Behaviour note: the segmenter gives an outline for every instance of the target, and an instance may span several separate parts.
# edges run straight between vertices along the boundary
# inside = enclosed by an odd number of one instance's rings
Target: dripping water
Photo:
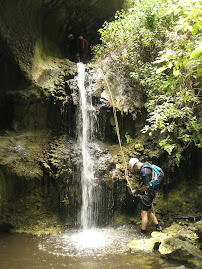
[[[82,63],[78,63],[78,76],[79,96],[80,96],[79,100],[80,108],[78,120],[78,143],[80,147],[81,151],[82,160],[81,175],[82,201],[81,212],[81,227],[84,229],[88,229],[94,227],[95,223],[95,219],[94,212],[95,214],[94,206],[95,202],[93,198],[94,198],[95,187],[94,166],[94,160],[90,150],[91,142],[93,138],[94,130],[94,122],[96,117],[94,109],[92,103],[92,98],[91,87],[85,88],[85,65]]]

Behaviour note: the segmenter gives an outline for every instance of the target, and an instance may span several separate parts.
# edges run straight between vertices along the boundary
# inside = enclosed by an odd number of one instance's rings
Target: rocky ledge
[[[195,223],[182,225],[175,223],[168,227],[161,233],[155,231],[151,233],[151,238],[135,239],[129,243],[129,247],[132,252],[142,251],[147,252],[159,251],[161,257],[170,259],[186,263],[188,263],[195,268],[202,268],[202,253],[201,249],[202,245],[201,246],[202,238],[202,221],[200,221]]]

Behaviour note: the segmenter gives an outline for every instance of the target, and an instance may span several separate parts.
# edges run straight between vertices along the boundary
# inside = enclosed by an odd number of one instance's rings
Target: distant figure
[[[70,58],[70,60],[75,61],[76,54],[77,50],[77,46],[75,38],[73,34],[69,34],[68,37],[67,45],[68,51],[68,55]]]
[[[79,36],[78,41],[78,51],[81,63],[82,62],[84,62],[86,60],[88,51],[88,44],[86,39],[84,38],[82,37],[84,36]]]

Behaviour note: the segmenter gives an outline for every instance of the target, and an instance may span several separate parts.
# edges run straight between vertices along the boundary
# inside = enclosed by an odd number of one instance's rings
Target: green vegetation
[[[191,144],[201,148],[200,121],[200,117],[199,98],[201,94],[201,76],[202,70],[201,66],[202,58],[201,35],[202,21],[201,17],[202,11],[202,7],[200,1],[182,0],[171,1],[161,0],[127,0],[124,9],[116,14],[115,20],[109,23],[107,21],[100,30],[102,44],[97,46],[95,50],[96,57],[109,57],[113,60],[113,65],[122,70],[125,76],[130,80],[130,84],[144,92],[146,97],[145,106],[148,112],[147,123],[141,131],[151,136],[158,134],[159,138],[159,146],[169,154],[173,156],[176,160],[177,165],[179,165],[182,152]]]
[[[131,142],[132,140],[132,139],[129,133],[127,131],[125,135],[125,136],[127,144]]]

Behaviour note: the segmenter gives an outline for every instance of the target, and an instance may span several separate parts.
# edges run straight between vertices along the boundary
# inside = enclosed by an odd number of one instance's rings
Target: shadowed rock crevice
[[[76,67],[67,59],[72,57],[69,53],[69,45],[68,35],[71,33],[77,37],[82,34],[88,41],[89,46],[99,42],[99,36],[97,31],[105,21],[114,16],[115,11],[121,8],[123,0],[114,0],[109,2],[100,0],[82,1],[68,1],[62,0],[58,1],[52,0],[48,1],[42,0],[30,1],[32,0],[15,0],[1,1],[0,16],[0,70],[1,74],[0,81],[0,93],[1,99],[0,110],[1,114],[0,119],[1,126],[3,130],[8,129],[16,129],[15,119],[22,122],[32,110],[32,115],[37,115],[40,110],[44,119],[43,123],[33,123],[27,122],[21,125],[30,127],[35,129],[35,126],[46,128],[45,122],[51,118],[54,114],[59,115],[62,108],[62,104],[69,95],[65,85],[66,77],[76,77]],[[61,122],[56,115],[53,125],[57,125],[57,122]],[[46,117],[46,113],[51,114],[50,117]],[[53,113],[47,112],[47,110],[57,112]],[[70,108],[67,112],[75,110]],[[35,108],[32,103],[36,103]]]

